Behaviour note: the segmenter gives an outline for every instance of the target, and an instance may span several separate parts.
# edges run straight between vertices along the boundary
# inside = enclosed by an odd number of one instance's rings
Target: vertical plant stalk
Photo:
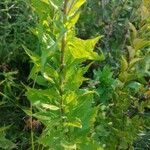
[[[66,33],[64,33],[64,34],[61,41],[61,48],[60,63],[60,97],[61,95],[60,104],[60,112],[62,117],[64,113],[63,104],[63,100],[64,86],[64,73],[65,61],[65,57],[64,59],[65,55],[66,40]],[[67,5],[69,0],[64,0],[63,13],[63,24],[65,24],[65,21],[67,13]]]

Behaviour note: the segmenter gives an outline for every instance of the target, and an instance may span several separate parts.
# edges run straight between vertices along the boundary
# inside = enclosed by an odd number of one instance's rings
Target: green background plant
[[[149,17],[150,5],[148,0],[138,0],[134,1],[126,0],[92,0],[94,1],[74,0],[66,1],[67,5],[65,10],[64,0],[31,0],[1,0],[0,5],[0,75],[0,133],[1,131],[0,143],[7,142],[7,148],[0,145],[1,149],[26,149],[49,149],[50,147],[56,149],[97,149],[101,147],[107,150],[125,149],[148,150],[150,147],[149,142],[149,114],[150,110],[149,105],[150,96],[149,87],[150,70],[149,39]],[[31,120],[32,124],[26,124]],[[34,126],[35,121],[38,125]],[[78,9],[81,5],[81,9],[77,10]]]

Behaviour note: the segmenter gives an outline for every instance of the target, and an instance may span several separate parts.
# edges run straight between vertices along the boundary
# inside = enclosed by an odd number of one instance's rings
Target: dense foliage
[[[5,150],[16,149],[25,150],[29,149],[36,150],[85,150],[133,150],[150,150],[150,47],[150,4],[149,0],[88,0],[1,0],[0,3],[0,98],[0,149]]]

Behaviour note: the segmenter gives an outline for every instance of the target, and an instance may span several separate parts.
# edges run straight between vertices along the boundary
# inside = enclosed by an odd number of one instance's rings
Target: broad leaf
[[[68,47],[71,53],[75,59],[81,59],[96,60],[103,60],[104,58],[104,56],[100,55],[102,56],[98,55],[95,51],[94,53],[93,50],[95,46],[95,44],[99,41],[100,37],[99,37],[92,39],[84,40],[77,38],[73,38],[69,44],[68,42]]]

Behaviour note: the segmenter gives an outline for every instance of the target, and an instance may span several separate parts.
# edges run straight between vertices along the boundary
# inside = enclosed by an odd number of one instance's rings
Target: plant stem
[[[66,34],[65,32],[62,38],[61,45],[61,49],[60,64],[60,93],[61,97],[60,102],[60,110],[61,116],[62,116],[64,112],[63,107],[63,100],[64,86],[64,71],[65,63],[64,65],[65,61],[64,63],[65,59],[64,61],[65,57],[64,59],[65,52],[66,40]],[[67,8],[68,0],[64,0],[63,15],[63,24],[65,24],[65,21],[67,12]]]

